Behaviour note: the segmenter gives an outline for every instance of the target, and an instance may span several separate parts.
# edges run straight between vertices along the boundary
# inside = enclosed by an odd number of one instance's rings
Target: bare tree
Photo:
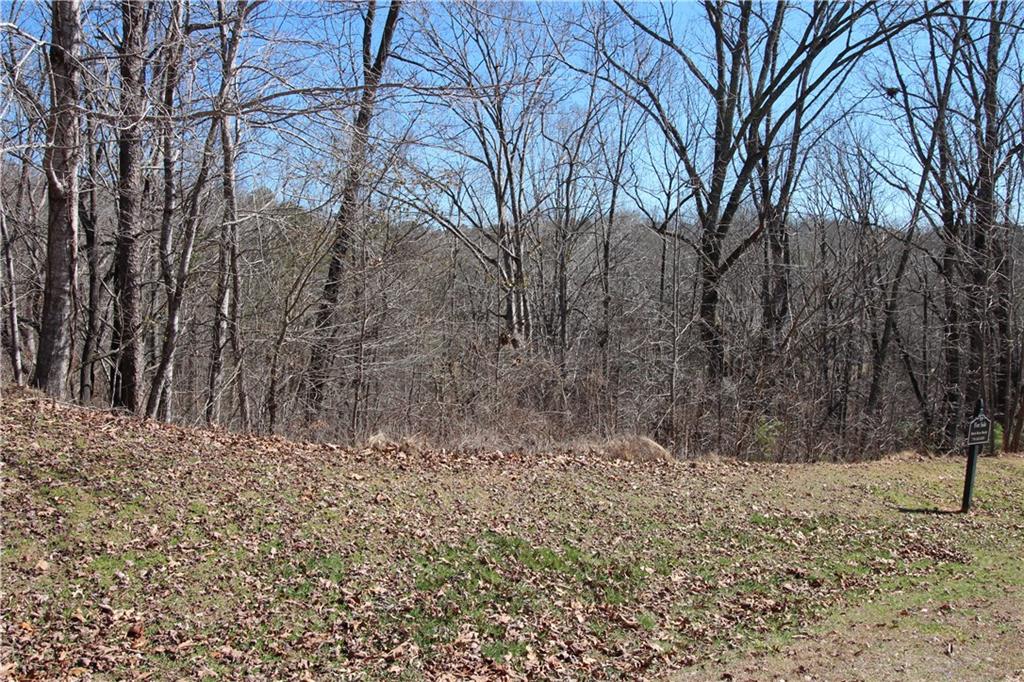
[[[63,399],[67,393],[67,377],[71,361],[73,292],[77,270],[78,230],[78,169],[81,153],[78,113],[78,51],[81,38],[80,7],[78,0],[53,0],[51,9],[52,37],[50,52],[51,101],[44,166],[47,178],[48,218],[46,272],[43,307],[40,324],[40,338],[32,384],[43,389],[51,396]]]
[[[111,403],[135,413],[140,408],[141,360],[139,343],[140,305],[139,259],[137,243],[140,229],[142,182],[142,129],[145,112],[145,66],[147,3],[142,0],[124,0],[121,4],[122,34],[119,48],[120,86],[120,117],[118,136],[118,218],[114,259],[114,282],[115,286],[112,349],[116,362],[111,383]]]
[[[862,457],[893,447],[950,445],[958,435],[968,400],[986,398],[1010,448],[1024,435],[1024,302],[1014,286],[1015,260],[1024,247],[1020,3],[759,3],[526,5],[502,3],[266,3],[259,0],[122,0],[106,5],[8,3],[0,8],[0,72],[8,98],[0,105],[3,145],[0,173],[0,299],[5,366],[62,396],[74,364],[81,402],[110,402],[156,418],[353,441],[377,431],[426,435],[455,445],[530,446],[625,431],[649,434],[685,453],[709,451],[776,458]]]
[[[218,249],[217,277],[205,416],[207,423],[216,423],[219,419],[223,372],[224,351],[228,343],[230,325],[233,339],[237,339],[237,325],[233,323],[231,312],[237,309],[237,288],[232,286],[232,273],[237,271],[237,244],[238,216],[235,183],[235,137],[233,112],[238,106],[233,95],[233,85],[237,69],[236,60],[247,18],[262,3],[238,0],[229,15],[224,0],[219,0],[217,7],[222,86],[216,102],[218,128],[220,135],[222,158],[222,188],[223,210]]]
[[[375,26],[376,0],[369,0],[363,18],[362,57],[362,83],[359,103],[353,122],[346,166],[342,182],[339,208],[334,220],[334,240],[330,253],[328,270],[314,322],[315,338],[310,360],[306,403],[307,419],[314,418],[322,407],[326,382],[334,347],[334,319],[343,267],[350,245],[352,224],[358,213],[360,194],[364,179],[370,129],[382,77],[388,60],[392,52],[392,44],[402,5],[401,0],[391,0],[376,49],[372,49]]]
[[[525,17],[523,9],[511,4],[493,12],[481,12],[469,3],[451,3],[433,23],[421,27],[422,43],[414,63],[441,92],[439,101],[447,124],[439,127],[431,143],[455,153],[426,168],[414,169],[424,193],[406,198],[456,238],[484,271],[491,272],[500,291],[502,327],[497,347],[521,348],[534,335],[527,272],[527,240],[550,188],[539,194],[532,193],[531,165],[539,152],[540,128],[551,97],[551,82],[557,63],[544,33]]]
[[[16,385],[22,385],[24,380],[17,306],[17,290],[13,263],[11,237],[7,223],[7,212],[2,191],[0,194],[0,278],[0,302],[4,310],[3,323],[6,333],[13,378]],[[2,166],[0,168],[0,187],[3,182]]]
[[[678,32],[671,10],[665,6],[648,19],[619,2],[615,3],[633,32],[633,41],[650,40],[663,52],[651,65],[641,62],[633,69],[600,29],[591,34],[592,47],[605,57],[606,78],[634,100],[658,126],[685,165],[701,235],[698,249],[701,274],[700,315],[703,343],[708,356],[708,375],[715,380],[725,373],[725,347],[719,315],[720,285],[723,276],[761,235],[763,223],[727,252],[727,240],[757,167],[785,130],[810,125],[831,99],[860,57],[916,18],[908,19],[886,16],[862,36],[856,32],[873,14],[875,6],[872,2],[815,5],[806,18],[806,29],[786,44],[785,18],[792,9],[779,2],[771,12],[755,12],[753,3],[703,3],[703,18],[713,40],[713,53],[706,68],[697,63]],[[688,107],[699,109],[706,106],[713,112],[714,124],[706,135],[698,118],[677,118],[667,92],[657,88],[665,82],[667,63],[674,63],[695,82]],[[759,134],[754,132],[771,119],[771,123]]]
[[[175,180],[176,92],[182,75],[184,2],[177,0],[171,6],[171,11],[161,53],[160,109],[162,116],[159,136],[163,186],[160,227],[159,256],[161,279],[165,292],[166,307],[163,332],[157,367],[151,380],[146,407],[146,416],[169,419],[172,410],[170,392],[174,375],[174,362],[180,334],[181,312],[190,275],[201,207],[200,198],[208,177],[218,127],[216,121],[209,126],[199,159],[199,167],[191,188],[183,203],[183,224],[177,263],[172,258],[174,239],[174,215],[179,206],[175,201],[179,191]],[[222,93],[229,86],[222,81],[220,86]]]

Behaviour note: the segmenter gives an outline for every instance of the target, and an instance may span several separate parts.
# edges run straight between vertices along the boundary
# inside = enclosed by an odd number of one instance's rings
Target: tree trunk
[[[165,274],[171,280],[167,296],[167,310],[159,363],[151,384],[146,411],[147,416],[169,420],[170,408],[170,382],[173,376],[173,366],[180,327],[180,314],[191,269],[191,261],[199,220],[200,195],[206,182],[218,128],[215,121],[211,126],[206,139],[201,157],[199,172],[186,203],[188,210],[184,220],[183,236],[176,272],[171,270],[170,259],[170,207],[165,202],[164,213],[167,221],[162,234],[161,258],[166,261]]]
[[[962,402],[961,382],[962,378],[961,359],[961,320],[960,307],[954,282],[955,272],[956,253],[952,244],[947,243],[944,249],[942,261],[943,302],[945,311],[943,322],[943,356],[945,369],[943,403],[944,435],[947,445],[951,445],[957,440]]]
[[[77,54],[81,31],[79,0],[52,0],[52,42],[50,50],[51,101],[47,134],[47,145],[43,162],[47,178],[48,217],[46,271],[38,353],[32,384],[53,397],[62,399],[66,396],[67,378],[71,360],[73,292],[77,271],[78,229],[78,168],[81,154],[77,108],[78,104],[78,69]]]
[[[231,295],[232,291],[231,282],[232,255],[237,237],[237,207],[235,185],[235,149],[233,105],[229,99],[236,66],[235,61],[243,24],[248,8],[248,2],[239,2],[235,9],[237,13],[230,29],[223,23],[221,27],[220,46],[222,64],[221,71],[222,86],[218,97],[220,138],[222,153],[222,190],[223,208],[218,253],[217,280],[212,328],[207,398],[205,408],[205,418],[208,425],[219,422],[224,362],[224,351],[228,342],[229,315],[232,308]],[[219,6],[222,16],[224,12],[222,2]]]
[[[121,86],[120,97],[121,119],[118,132],[118,203],[117,230],[114,258],[114,307],[111,349],[116,361],[111,383],[111,404],[134,413],[140,408],[141,361],[138,334],[140,323],[140,291],[137,245],[140,228],[142,189],[142,124],[144,113],[144,56],[146,37],[146,6],[144,0],[123,0],[121,5],[122,19],[122,41],[119,51]]]
[[[391,53],[391,45],[401,6],[401,0],[392,0],[381,35],[375,59],[371,53],[374,17],[376,1],[370,0],[365,18],[362,49],[364,81],[358,110],[353,124],[352,139],[330,255],[328,271],[314,319],[315,337],[309,364],[305,412],[307,421],[314,420],[322,408],[324,399],[324,389],[332,362],[337,333],[335,317],[343,268],[350,246],[352,224],[357,214],[358,198],[362,183],[367,152],[369,132],[378,88],[387,60]]]
[[[701,339],[707,354],[707,376],[716,386],[725,373],[725,352],[723,334],[718,314],[718,307],[720,299],[720,283],[719,264],[721,243],[717,230],[705,229],[702,240],[699,266],[700,296],[699,310]]]
[[[146,415],[151,418],[170,419],[170,390],[173,378],[174,359],[179,323],[178,317],[184,290],[184,281],[190,269],[191,250],[195,234],[195,223],[186,221],[184,246],[180,255],[177,276],[171,258],[176,187],[173,143],[174,125],[172,118],[182,50],[180,27],[183,10],[183,0],[175,0],[164,42],[163,73],[161,107],[164,120],[161,127],[160,136],[163,188],[159,250],[160,271],[166,299],[166,320],[157,369],[152,378],[146,405]],[[211,128],[204,151],[203,164],[201,168],[202,183],[197,177],[196,188],[204,184],[209,149],[212,144],[214,129]]]
[[[1002,281],[1008,278],[1008,255],[997,231],[999,209],[997,157],[999,152],[1003,127],[999,98],[998,81],[1001,69],[1001,50],[1003,25],[1007,2],[993,2],[989,5],[988,40],[984,73],[984,87],[982,95],[982,121],[978,165],[976,222],[972,257],[973,288],[976,294],[971,331],[972,355],[972,373],[980,377],[977,387],[989,401],[994,419],[1001,422],[1006,418],[1008,395],[1004,385],[1009,376],[1010,350],[1012,342],[1010,335],[1010,306],[1001,295]]]
[[[248,392],[246,387],[245,350],[242,339],[241,320],[241,277],[239,267],[239,257],[237,225],[233,230],[230,253],[231,303],[229,325],[228,329],[233,355],[240,427],[247,432],[251,427],[251,422]]]
[[[999,7],[1005,7],[1004,3],[993,2],[989,7],[990,16],[981,109],[977,123],[981,129],[976,131],[978,138],[978,173],[975,203],[975,218],[968,247],[969,261],[968,309],[969,315],[968,337],[970,353],[966,392],[967,404],[972,406],[979,397],[993,398],[994,388],[986,375],[990,361],[986,340],[988,309],[991,291],[989,281],[994,264],[992,256],[995,220],[997,212],[996,201],[996,154],[1000,144],[1000,134],[998,79],[1002,21],[999,16]],[[1002,406],[994,406],[998,412]]]
[[[205,408],[205,419],[207,424],[216,424],[220,418],[220,406],[223,377],[223,354],[227,342],[228,320],[230,301],[229,277],[231,228],[226,223],[222,225],[218,247],[217,278],[214,311],[211,334],[210,360],[208,374],[208,387]],[[225,207],[225,214],[230,210]],[[227,205],[227,196],[224,201]]]
[[[6,209],[2,192],[0,192],[0,254],[2,258],[0,276],[0,305],[5,311],[3,323],[7,328],[9,342],[8,346],[14,383],[19,386],[23,384],[23,365],[21,353],[20,334],[18,326],[17,293],[13,265],[11,237],[8,230]],[[0,169],[0,178],[2,178],[2,169]]]
[[[86,256],[89,270],[88,285],[87,317],[79,370],[79,401],[83,404],[89,403],[93,396],[95,381],[95,351],[99,347],[101,334],[99,326],[102,303],[99,245],[97,237],[97,203],[96,199],[97,175],[97,156],[94,129],[91,119],[87,114],[85,128],[88,165],[87,175],[89,179],[87,194],[79,203],[79,215],[86,244]]]

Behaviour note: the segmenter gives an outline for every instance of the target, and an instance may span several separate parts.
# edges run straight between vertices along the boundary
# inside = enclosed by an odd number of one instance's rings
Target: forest
[[[0,383],[35,386],[54,398],[182,424],[349,444],[380,434],[455,448],[537,449],[626,434],[648,435],[682,458],[709,453],[769,460],[860,459],[904,448],[944,450],[960,447],[965,420],[981,399],[995,421],[993,448],[1019,451],[1024,423],[1021,296],[1015,285],[1024,193],[1024,4],[1017,2],[852,2],[552,3],[200,0],[11,1],[0,3],[0,303],[3,356]]]

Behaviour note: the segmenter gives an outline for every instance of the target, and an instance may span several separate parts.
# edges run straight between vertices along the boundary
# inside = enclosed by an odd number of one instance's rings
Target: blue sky
[[[330,86],[355,84],[361,23],[356,8],[350,5],[270,2],[259,9],[255,29],[244,44],[241,60],[247,64],[243,73],[260,75],[269,71],[287,75],[287,81],[261,82],[259,88],[281,88],[314,83]],[[349,109],[337,114],[275,122],[273,128],[249,124],[242,133],[241,181],[245,187],[268,186],[285,198],[303,196],[302,202],[312,206],[329,196],[332,175],[342,163],[342,158],[330,159],[327,153],[333,146],[339,157],[344,154],[344,122],[352,115]],[[910,184],[919,170],[892,122],[894,108],[879,92],[879,86],[892,82],[891,64],[884,53],[877,52],[859,65],[846,84],[846,94],[820,122],[834,122],[834,129],[818,143],[827,146],[847,127],[872,144],[873,154],[893,167],[901,167]],[[381,135],[393,136],[413,128],[415,135],[427,143],[423,126],[446,116],[442,102],[425,103],[411,92],[389,91],[377,123]],[[700,59],[700,46],[711,44],[700,4],[685,2],[666,5],[663,10],[672,14],[671,26]],[[48,6],[42,3],[5,3],[2,8],[4,22],[16,15],[19,29],[32,35],[45,36]],[[539,24],[564,12],[580,16],[603,6],[574,3],[520,4],[524,19]],[[101,29],[114,40],[120,25],[114,6],[91,4],[86,32],[96,37]],[[405,41],[415,40],[415,16],[440,10],[439,4],[409,4],[397,41],[401,50],[409,49]],[[906,197],[890,189],[886,193],[887,218],[898,223],[907,217]],[[430,79],[408,64],[393,62],[386,82],[411,78],[429,84]],[[651,146],[637,151],[639,159],[652,158],[645,173],[656,173],[660,145],[654,135]],[[430,145],[414,152],[430,164],[442,160],[446,150]],[[210,68],[205,82],[196,83],[209,92],[216,88],[216,69]],[[278,37],[287,36],[290,44],[268,56],[268,46]],[[647,14],[663,11],[660,5],[640,4],[637,11]],[[821,55],[821,64],[833,59],[839,48],[832,48]],[[195,3],[196,18],[209,10],[210,4]],[[377,39],[387,6],[378,7]],[[566,105],[580,104],[582,94],[567,98]],[[652,175],[644,184],[654,189],[658,184]],[[839,115],[852,108],[857,113],[852,118]],[[324,52],[315,45],[331,44],[334,48]],[[199,138],[202,129],[195,127],[190,132]],[[559,77],[564,84],[569,78],[563,71]],[[702,123],[700,115],[691,119],[691,123]],[[801,28],[798,19],[789,30]],[[94,22],[105,16],[103,26]],[[789,94],[779,104],[788,104]],[[682,64],[674,64],[682,75]],[[797,14],[805,6],[796,5]],[[111,47],[101,41],[105,51]]]

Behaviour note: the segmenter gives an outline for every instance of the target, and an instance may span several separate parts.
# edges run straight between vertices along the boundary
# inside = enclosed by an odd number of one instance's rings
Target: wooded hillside
[[[1021,294],[1015,283],[1024,171],[1021,41],[1024,7],[1019,2],[601,4],[302,2],[247,0],[128,0],[104,3],[58,0],[1,5],[0,298],[3,357],[0,381],[33,384],[53,396],[174,422],[219,424],[236,430],[358,442],[377,432],[463,446],[532,446],[625,433],[648,435],[682,456],[710,452],[772,458],[862,457],[902,447],[953,448],[967,412],[983,397],[998,423],[995,447],[1019,449],[1023,424]]]

